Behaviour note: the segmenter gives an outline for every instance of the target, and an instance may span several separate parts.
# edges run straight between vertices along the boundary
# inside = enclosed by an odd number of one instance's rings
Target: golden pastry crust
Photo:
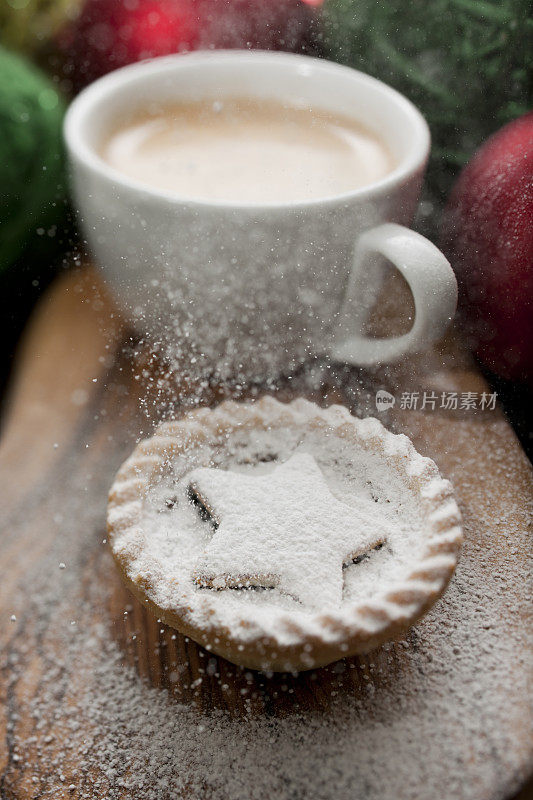
[[[162,621],[232,662],[249,668],[276,671],[299,671],[322,666],[343,657],[365,652],[389,640],[399,637],[427,611],[444,591],[454,571],[462,541],[461,518],[450,483],[441,478],[434,462],[419,455],[407,437],[390,433],[375,418],[357,419],[340,405],[323,409],[301,398],[286,405],[266,396],[255,403],[243,404],[228,401],[213,409],[201,409],[188,413],[181,420],[162,424],[151,438],[142,441],[119,470],[109,494],[108,515],[108,539],[114,559],[127,586]],[[157,601],[150,569],[137,570],[137,558],[146,546],[146,536],[141,524],[144,500],[152,484],[171,461],[194,447],[236,430],[286,428],[296,424],[322,430],[379,456],[406,482],[407,489],[420,505],[424,520],[423,548],[413,561],[408,578],[371,600],[342,606],[338,611],[310,614],[308,620],[296,619],[284,608],[275,611],[279,636],[261,629],[261,625],[242,619],[231,630],[217,620],[216,593],[202,597],[202,614],[193,613],[194,585],[173,587],[172,600],[164,605]],[[153,575],[161,566],[153,562]]]

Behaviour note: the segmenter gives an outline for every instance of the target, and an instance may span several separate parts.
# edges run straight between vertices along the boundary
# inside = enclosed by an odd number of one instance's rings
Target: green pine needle
[[[327,57],[369,73],[392,85],[412,100],[421,110],[430,125],[433,141],[428,180],[433,200],[443,202],[459,168],[467,162],[481,142],[506,123],[529,110],[533,104],[531,57],[533,34],[529,0],[326,0],[324,7],[324,49]]]

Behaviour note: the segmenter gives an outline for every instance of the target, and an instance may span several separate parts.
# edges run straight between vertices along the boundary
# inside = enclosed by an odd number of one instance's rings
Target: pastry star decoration
[[[275,587],[298,600],[309,609],[319,610],[340,605],[343,591],[343,565],[368,552],[386,540],[389,530],[387,522],[371,500],[362,500],[360,507],[352,507],[336,499],[330,491],[314,458],[308,453],[297,453],[268,474],[253,475],[208,468],[197,468],[190,473],[189,486],[192,493],[208,511],[217,527],[192,577],[199,585],[218,589],[251,586],[269,588]]]

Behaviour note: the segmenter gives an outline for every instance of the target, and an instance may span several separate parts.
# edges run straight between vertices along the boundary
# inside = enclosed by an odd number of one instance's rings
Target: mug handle
[[[358,366],[368,366],[396,360],[403,356],[424,349],[443,334],[453,318],[457,303],[457,282],[451,266],[439,249],[423,236],[399,224],[387,223],[371,229],[360,236],[355,252],[353,269],[349,280],[341,317],[345,320],[349,318],[355,319],[356,333],[346,340],[335,343],[331,350],[332,358]],[[372,305],[368,302],[361,303],[361,298],[368,294],[368,273],[364,266],[369,264],[373,254],[382,255],[398,269],[408,284],[414,298],[415,320],[409,332],[403,335],[384,338],[373,338],[365,335],[362,331]],[[374,297],[379,287],[375,287]]]

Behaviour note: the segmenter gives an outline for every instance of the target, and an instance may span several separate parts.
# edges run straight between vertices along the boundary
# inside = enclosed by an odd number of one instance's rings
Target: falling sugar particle
[[[73,405],[78,406],[82,406],[86,404],[89,398],[88,391],[81,389],[75,389],[71,394],[71,401]]]

